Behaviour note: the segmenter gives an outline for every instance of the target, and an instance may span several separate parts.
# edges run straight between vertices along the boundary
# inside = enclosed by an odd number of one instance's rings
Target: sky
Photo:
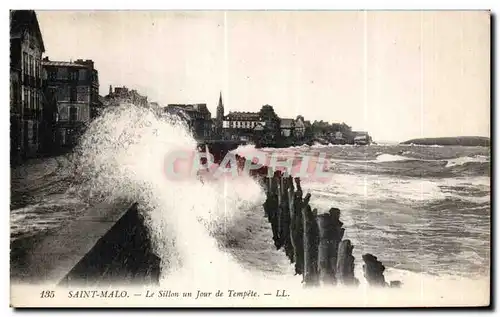
[[[93,59],[99,73],[100,95],[107,95],[110,85],[129,87],[164,105],[171,103],[206,103],[214,118],[220,91],[222,93],[226,114],[230,111],[257,111],[265,104],[272,105],[281,118],[293,118],[300,114],[312,121],[345,122],[355,130],[368,131],[374,140],[401,141],[421,137],[464,136],[490,136],[490,13],[483,11],[209,11],[37,11],[47,55],[51,60]]]

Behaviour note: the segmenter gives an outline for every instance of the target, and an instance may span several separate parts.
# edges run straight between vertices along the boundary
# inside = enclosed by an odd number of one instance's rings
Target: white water
[[[470,162],[475,162],[482,163],[489,162],[489,157],[481,155],[477,155],[473,157],[467,156],[463,157],[459,157],[455,159],[448,160],[446,167],[458,166],[463,165]]]
[[[79,173],[86,180],[89,194],[110,200],[125,199],[139,202],[141,208],[146,214],[156,251],[162,260],[161,285],[177,291],[197,289],[203,287],[210,290],[227,288],[244,290],[253,288],[259,292],[274,292],[278,289],[286,289],[292,295],[285,305],[321,305],[325,306],[430,305],[482,304],[487,301],[488,279],[479,280],[438,277],[394,269],[388,269],[387,280],[401,279],[404,285],[401,290],[390,289],[367,291],[359,264],[355,275],[363,284],[357,289],[339,288],[335,290],[324,288],[304,293],[298,276],[293,276],[291,266],[281,251],[273,250],[270,230],[259,207],[263,198],[262,191],[254,181],[248,178],[222,179],[215,182],[202,182],[196,177],[174,181],[164,175],[165,156],[178,150],[195,151],[196,143],[184,126],[174,120],[159,119],[153,112],[129,104],[107,110],[100,118],[93,122],[82,140]],[[250,238],[257,240],[267,236],[268,244],[258,245],[259,250],[247,250],[250,255],[260,252],[262,257],[283,267],[284,274],[265,273],[264,267],[244,268],[234,257],[235,252],[247,252],[223,247],[215,236],[224,236],[228,229],[245,231],[245,226],[238,228],[234,221],[241,218],[242,210],[255,209],[244,217],[253,224],[255,236]],[[241,302],[240,305],[247,305],[252,302]]]
[[[411,159],[411,158],[403,156],[397,155],[386,154],[382,154],[378,156],[377,155],[376,161],[379,162],[387,162],[398,161],[407,160]]]

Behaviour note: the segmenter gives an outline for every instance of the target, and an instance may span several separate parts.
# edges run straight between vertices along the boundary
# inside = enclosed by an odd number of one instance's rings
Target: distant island
[[[413,139],[399,143],[402,144],[430,145],[455,146],[490,146],[490,138],[486,137],[472,136],[461,136],[459,137],[449,137],[427,138],[423,138]]]

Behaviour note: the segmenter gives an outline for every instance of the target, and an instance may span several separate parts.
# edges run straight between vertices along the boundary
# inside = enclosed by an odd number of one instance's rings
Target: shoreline
[[[459,136],[457,137],[447,137],[425,138],[418,138],[405,141],[398,144],[401,145],[406,145],[410,144],[421,145],[429,145],[452,146],[476,146],[489,147],[491,146],[491,142],[490,138],[486,137],[472,136]]]

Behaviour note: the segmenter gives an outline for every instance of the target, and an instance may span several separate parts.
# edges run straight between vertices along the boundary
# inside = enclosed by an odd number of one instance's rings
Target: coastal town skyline
[[[214,114],[221,90],[227,111],[257,111],[264,104],[272,105],[279,116],[294,118],[300,114],[312,121],[345,122],[357,130],[369,131],[375,140],[404,141],[410,138],[470,135],[489,136],[489,82],[483,81],[489,71],[489,20],[486,12],[450,12],[437,17],[431,12],[408,12],[392,15],[388,12],[295,12],[225,12],[219,11],[173,12],[39,11],[40,27],[48,48],[45,54],[52,60],[66,60],[84,57],[93,59],[99,72],[100,94],[106,95],[109,85],[132,87],[160,104],[177,103],[205,103]],[[62,31],[68,39],[66,46],[58,43]],[[473,117],[468,111],[474,105]],[[405,20],[406,26],[402,28],[401,20]]]

